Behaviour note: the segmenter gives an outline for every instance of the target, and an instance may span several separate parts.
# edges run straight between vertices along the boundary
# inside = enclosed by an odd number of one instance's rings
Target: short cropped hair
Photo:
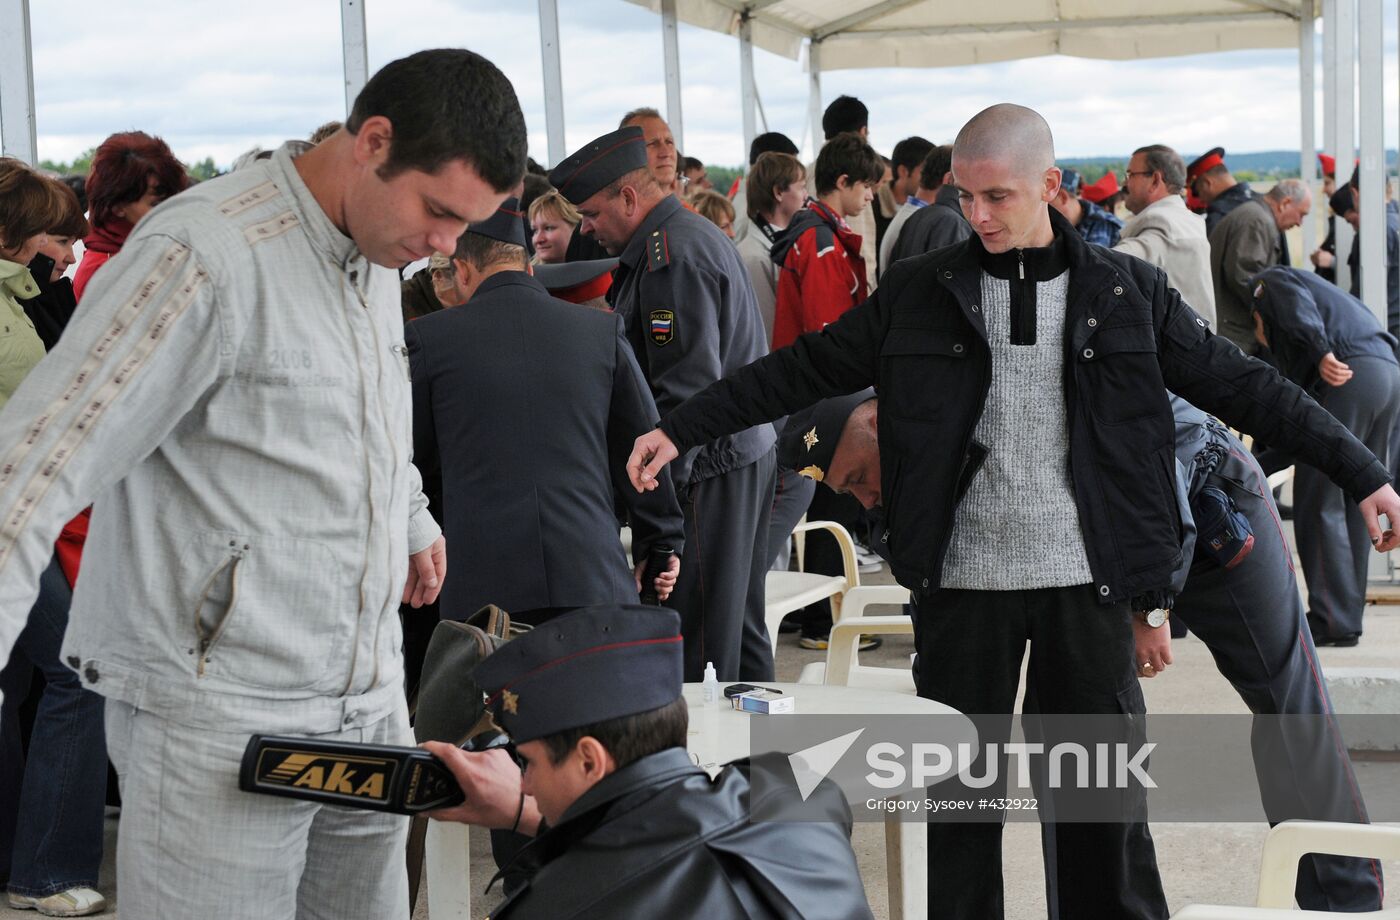
[[[683,697],[664,706],[633,715],[603,721],[570,729],[540,738],[553,765],[562,762],[584,737],[593,737],[610,753],[618,768],[624,767],[642,758],[675,747],[686,748],[688,726],[688,708]]]
[[[345,128],[356,135],[367,119],[381,115],[390,121],[393,132],[388,159],[378,172],[386,180],[411,169],[434,175],[449,162],[464,161],[498,193],[509,192],[524,175],[527,152],[525,120],[514,90],[506,76],[486,58],[465,49],[424,50],[389,63],[372,76],[355,100]]]
[[[1138,148],[1133,155],[1143,154],[1147,171],[1160,173],[1163,181],[1169,193],[1180,194],[1185,186],[1187,169],[1183,158],[1173,149],[1165,145],[1155,144]]]
[[[1301,202],[1310,194],[1306,185],[1299,179],[1284,179],[1277,183],[1266,193],[1266,197],[1278,203],[1293,202]]]
[[[746,195],[746,209],[751,220],[758,220],[764,211],[769,211],[775,206],[776,200],[773,194],[773,189],[785,189],[805,177],[805,168],[797,157],[788,153],[768,152],[760,155],[749,171],[745,181]]]
[[[690,156],[682,156],[680,163],[680,172],[684,173],[696,170],[704,170],[704,163],[697,158]]]
[[[777,152],[797,156],[798,148],[790,138],[780,132],[766,132],[755,137],[750,146],[748,163],[753,166],[762,154],[768,152]]]
[[[835,190],[840,176],[846,175],[851,183],[864,181],[871,185],[877,185],[884,176],[885,166],[884,159],[857,134],[846,133],[838,135],[827,142],[818,154],[814,170],[816,194],[823,195]]]
[[[580,223],[582,218],[575,206],[556,190],[552,190],[537,198],[529,205],[527,214],[529,220],[532,224],[539,215],[548,213],[569,224],[576,225]]]
[[[842,133],[857,132],[868,126],[868,108],[858,99],[848,95],[841,95],[830,104],[823,113],[822,124],[825,139],[829,140]]]
[[[77,195],[69,185],[58,179],[51,179],[58,196],[61,213],[58,220],[48,231],[50,235],[75,239],[81,239],[89,233],[90,228],[80,201]]]
[[[506,264],[524,269],[529,262],[526,247],[510,243],[505,243],[483,235],[466,231],[458,239],[452,258],[468,262],[479,271],[497,265]]]
[[[696,192],[689,197],[690,204],[698,214],[717,226],[721,226],[726,220],[732,224],[736,213],[732,204],[726,196],[713,190],[703,189]]]
[[[6,249],[17,250],[33,237],[50,232],[63,216],[63,210],[57,183],[40,174],[18,159],[0,156],[0,242]]]
[[[633,121],[648,118],[654,118],[664,120],[659,111],[652,107],[639,107],[628,112],[624,115],[619,123],[619,129],[626,127]]]
[[[315,145],[320,143],[336,133],[344,126],[343,122],[336,120],[332,120],[324,123],[315,129],[310,135],[308,139],[311,144]]]
[[[890,157],[892,170],[897,178],[898,167],[904,167],[907,172],[911,173],[919,167],[929,152],[935,146],[932,142],[920,136],[912,136],[899,141],[895,146]]]
[[[139,131],[112,134],[95,151],[86,186],[92,223],[100,227],[116,219],[115,208],[138,201],[147,194],[149,179],[156,179],[156,191],[163,199],[177,194],[189,186],[190,180],[184,167],[163,140]]]
[[[652,189],[660,191],[660,186],[648,166],[642,166],[625,173],[606,186],[600,191],[609,199],[614,198],[619,195],[624,187],[629,186],[639,190],[647,190]]]
[[[924,159],[920,179],[920,188],[930,191],[940,188],[943,183],[944,177],[951,171],[952,153],[953,149],[952,145],[937,145],[928,152]]]

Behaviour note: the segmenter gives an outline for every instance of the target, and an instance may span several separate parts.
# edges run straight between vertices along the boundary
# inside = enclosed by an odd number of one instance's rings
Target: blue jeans
[[[83,688],[77,675],[60,661],[60,648],[68,622],[71,592],[56,558],[41,575],[39,595],[0,679],[4,698],[0,710],[0,880],[8,873],[9,891],[32,897],[42,897],[78,886],[96,887],[102,855],[107,761],[103,720],[103,698]],[[38,668],[47,682],[38,706],[26,758],[20,742],[18,708],[29,686],[32,668]]]

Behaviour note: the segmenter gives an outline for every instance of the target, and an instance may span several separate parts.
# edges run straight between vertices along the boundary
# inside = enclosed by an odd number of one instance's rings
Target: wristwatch
[[[1169,619],[1171,610],[1159,608],[1148,611],[1141,611],[1137,612],[1137,616],[1141,617],[1148,627],[1157,628],[1163,626]]]

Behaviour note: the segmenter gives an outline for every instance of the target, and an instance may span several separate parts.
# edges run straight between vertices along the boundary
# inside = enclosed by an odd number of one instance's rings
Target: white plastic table
[[[899,819],[902,812],[893,809],[885,813],[886,866],[891,920],[927,920],[927,832],[925,823]],[[947,705],[908,694],[868,688],[771,682],[756,683],[794,696],[797,714],[814,715],[958,715],[957,711]],[[757,716],[732,709],[724,698],[716,709],[707,710],[703,703],[702,685],[697,683],[684,686],[684,696],[690,710],[688,749],[704,767],[714,772],[725,763],[749,756],[749,720],[755,718],[780,718],[784,716]]]

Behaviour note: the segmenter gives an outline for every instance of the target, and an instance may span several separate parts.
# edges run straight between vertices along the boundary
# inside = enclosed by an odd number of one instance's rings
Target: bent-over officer
[[[762,323],[748,276],[732,242],[722,232],[661,189],[647,167],[647,151],[640,127],[626,127],[596,139],[563,161],[550,175],[551,183],[581,211],[580,231],[594,237],[611,254],[621,256],[609,300],[625,321],[627,333],[660,412],[666,413],[707,386],[767,352]],[[707,660],[715,664],[720,680],[772,679],[772,654],[764,623],[764,581],[769,562],[767,533],[775,478],[775,431],[765,422],[696,444],[670,470],[685,518],[685,543],[687,551],[670,605],[681,614],[687,680],[700,681]]]
[[[1253,298],[1255,333],[1285,377],[1309,391],[1325,409],[1394,470],[1396,463],[1396,424],[1400,411],[1400,368],[1395,355],[1396,340],[1364,303],[1313,273],[1277,265],[1254,276]],[[1308,589],[1308,622],[1316,644],[1351,646],[1358,644],[1366,601],[1369,538],[1362,515],[1324,473],[1310,465],[1299,464],[1295,478],[1295,528],[1299,555]],[[1285,466],[1293,460],[1267,451],[1260,459],[1268,471]]]
[[[688,709],[682,694],[682,642],[675,613],[636,605],[586,608],[559,616],[548,625],[503,645],[473,671],[495,720],[514,741],[525,772],[501,749],[472,754],[432,741],[426,746],[449,765],[466,795],[466,804],[432,813],[433,818],[516,830],[536,837],[517,857],[529,879],[489,916],[501,920],[614,917],[719,918],[746,917],[762,920],[860,920],[871,916],[850,844],[851,816],[844,799],[832,783],[822,782],[803,806],[803,815],[822,820],[754,821],[751,814],[797,797],[796,787],[766,782],[751,788],[752,771],[789,769],[784,757],[730,763],[712,779],[687,754]]]

